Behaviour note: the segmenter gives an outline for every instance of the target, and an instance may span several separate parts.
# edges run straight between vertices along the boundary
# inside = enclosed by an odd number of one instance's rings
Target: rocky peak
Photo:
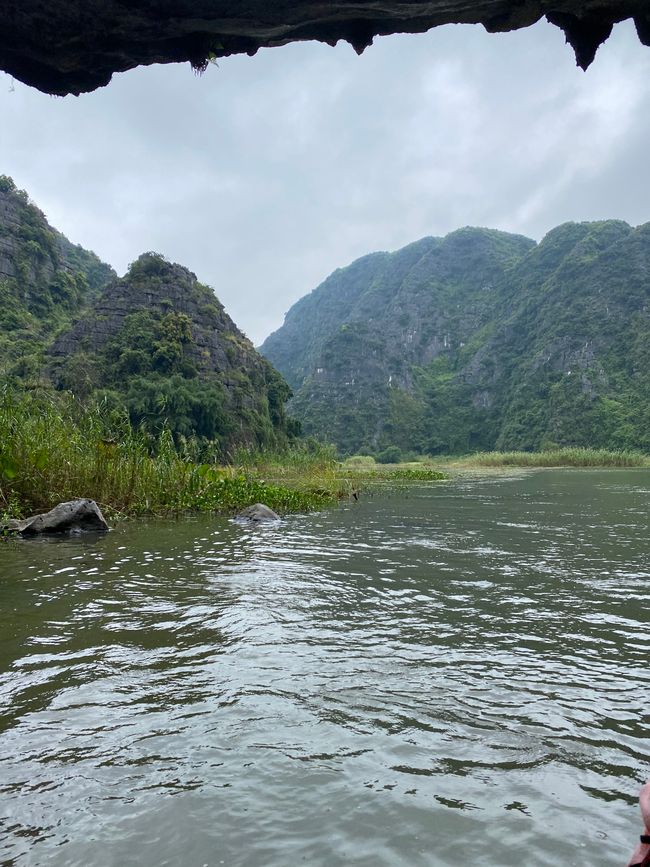
[[[112,281],[72,327],[58,336],[48,352],[48,376],[57,387],[68,389],[83,397],[107,389],[125,399],[135,422],[150,420],[161,405],[169,404],[168,418],[176,418],[179,432],[197,433],[209,439],[220,438],[223,443],[270,443],[285,433],[284,405],[289,395],[288,386],[233,322],[211,289],[198,281],[194,273],[156,253],[145,253],[136,260],[123,278]]]

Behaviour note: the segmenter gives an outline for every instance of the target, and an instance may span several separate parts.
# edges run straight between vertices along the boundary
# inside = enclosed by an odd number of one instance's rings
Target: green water
[[[648,520],[650,472],[614,471],[541,471],[384,491],[350,506],[253,530],[221,518],[129,524],[104,537],[3,544],[0,551],[0,863],[24,865],[349,865],[611,865],[624,863],[638,831],[636,795],[649,770]]]

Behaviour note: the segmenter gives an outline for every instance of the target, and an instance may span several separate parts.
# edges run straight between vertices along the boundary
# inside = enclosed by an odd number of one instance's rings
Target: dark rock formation
[[[580,66],[586,68],[616,22],[633,18],[642,43],[650,45],[650,9],[646,0],[449,0],[390,0],[381,4],[373,0],[360,0],[352,5],[346,0],[243,0],[235,5],[224,0],[52,0],[46,4],[36,0],[0,0],[0,67],[18,79],[45,92],[62,95],[91,91],[108,83],[114,73],[149,64],[189,61],[196,69],[203,69],[210,58],[240,53],[254,54],[261,47],[279,46],[293,41],[316,40],[332,44],[345,39],[360,53],[376,36],[402,32],[422,32],[447,23],[480,23],[490,32],[506,31],[529,26],[544,16],[563,30]]]
[[[258,503],[243,510],[238,514],[237,519],[254,523],[260,523],[280,520],[280,517],[272,510],[264,504]]]
[[[61,503],[48,512],[20,521],[12,521],[7,529],[25,537],[46,534],[55,534],[86,531],[108,531],[109,527],[96,503],[89,499],[80,499]]]
[[[83,398],[106,390],[127,405],[135,425],[145,424],[152,433],[158,431],[164,419],[175,435],[204,437],[209,440],[218,439],[224,449],[237,445],[276,446],[285,440],[289,428],[283,407],[291,392],[286,384],[234,323],[210,288],[200,283],[193,273],[155,253],[141,255],[122,280],[114,280],[69,330],[61,333],[48,350],[48,376],[57,388],[69,390]]]

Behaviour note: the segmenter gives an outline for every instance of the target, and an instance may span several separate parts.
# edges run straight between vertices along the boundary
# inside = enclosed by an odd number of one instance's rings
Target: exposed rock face
[[[88,531],[108,531],[109,527],[96,503],[89,499],[79,499],[72,501],[61,503],[48,512],[34,516],[25,520],[12,522],[9,529],[25,537],[46,534],[53,534]]]
[[[336,443],[344,453],[379,453],[390,446],[421,453],[460,453],[480,449],[537,449],[554,445],[650,449],[650,223],[634,229],[622,221],[564,224],[551,231],[538,246],[529,239],[483,229],[464,229],[442,238],[426,238],[394,253],[375,253],[333,273],[324,283],[290,309],[282,326],[260,349],[290,382],[295,394],[289,410],[303,422],[304,431]]]
[[[144,254],[123,279],[112,281],[93,306],[71,329],[56,340],[50,351],[51,356],[65,359],[83,347],[94,354],[101,353],[109,342],[122,328],[127,318],[140,310],[157,312],[163,317],[171,312],[187,316],[190,321],[191,338],[187,343],[185,354],[201,374],[216,370],[233,373],[237,370],[244,372],[265,366],[249,341],[239,330],[212,291],[198,282],[196,275],[183,266],[165,261],[161,257]]]
[[[0,0],[0,67],[18,79],[41,90],[60,95],[90,91],[107,84],[114,73],[149,64],[188,61],[196,68],[204,67],[209,58],[239,53],[253,54],[261,47],[279,46],[293,41],[316,40],[332,44],[345,39],[360,53],[376,36],[402,32],[422,32],[447,23],[481,23],[489,32],[506,31],[529,26],[544,16],[563,30],[574,49],[579,66],[588,67],[599,45],[608,38],[614,23],[633,17],[642,43],[650,45],[650,11],[647,0],[413,0],[359,1],[352,4],[347,0],[241,0],[236,4],[220,0],[59,0],[44,4],[39,0]]]
[[[177,440],[198,437],[216,443],[225,451],[235,446],[274,447],[283,445],[298,431],[283,408],[291,392],[285,382],[236,326],[210,288],[201,284],[192,272],[153,253],[145,254],[132,264],[122,280],[94,254],[72,243],[49,225],[44,215],[8,176],[0,175],[0,379],[17,387],[41,387],[48,382],[82,399],[98,397],[104,407],[128,412],[133,423],[156,436],[165,426]]]
[[[71,329],[59,335],[48,351],[50,380],[59,388],[68,389],[83,398],[105,388],[125,399],[135,424],[148,423],[160,415],[167,417],[173,433],[219,440],[224,449],[237,445],[273,446],[286,436],[287,426],[284,405],[290,394],[288,386],[234,323],[210,288],[200,283],[191,271],[150,252],[133,263],[124,279],[113,281]]]
[[[82,273],[92,292],[116,275],[110,267],[100,261],[96,255],[71,243],[60,233],[49,225],[45,216],[23,191],[17,189],[10,178],[0,174],[0,280],[11,278],[21,280],[24,296],[28,303],[33,291],[41,293],[42,288],[51,285],[59,271],[73,277],[78,273]]]
[[[257,503],[241,511],[238,515],[238,519],[254,523],[261,523],[280,520],[280,517],[272,510],[264,504]]]
[[[72,244],[49,224],[44,215],[29,199],[26,193],[17,189],[10,178],[0,175],[0,373],[5,376],[17,373],[25,378],[35,371],[40,351],[50,342],[55,331],[69,323],[99,292],[105,284],[117,275],[93,253]]]

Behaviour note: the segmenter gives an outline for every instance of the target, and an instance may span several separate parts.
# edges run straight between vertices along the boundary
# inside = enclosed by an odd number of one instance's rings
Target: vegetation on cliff
[[[285,444],[297,431],[283,409],[291,391],[286,383],[238,329],[212,291],[184,267],[169,262],[159,254],[146,253],[133,263],[123,279],[112,281],[70,329],[59,335],[48,351],[48,376],[57,388],[70,391],[82,398],[99,400],[115,408],[127,408],[132,423],[155,435],[168,428],[176,439],[197,437],[216,447],[223,458],[241,444],[272,448]]]
[[[69,326],[75,316],[88,306],[106,284],[117,276],[111,267],[101,262],[96,255],[72,244],[48,224],[44,215],[29,199],[26,193],[17,189],[10,178],[0,174],[0,375],[3,379],[30,386],[38,376],[43,366],[45,350],[56,332]]]
[[[140,256],[121,280],[93,254],[74,246],[49,225],[44,215],[9,178],[1,176],[0,189],[0,511],[15,516],[49,508],[59,501],[77,497],[94,498],[114,514],[164,514],[191,511],[234,511],[261,499],[277,511],[313,508],[336,500],[342,490],[330,472],[333,456],[294,443],[300,428],[285,413],[290,387],[234,324],[210,288],[201,284],[193,273],[153,252]],[[244,449],[281,451],[288,465],[296,466],[296,456],[303,451],[310,472],[294,473],[286,483],[263,482],[252,468],[237,466],[234,452]]]
[[[365,452],[379,457],[392,447],[400,454],[463,454],[476,451],[507,450],[537,451],[563,447],[650,451],[650,223],[635,229],[617,220],[597,223],[567,224],[551,231],[538,246],[532,240],[482,229],[465,229],[441,239],[428,237],[393,254],[372,254],[335,273],[288,312],[284,326],[267,340],[261,350],[285,376],[296,393],[289,407],[303,423],[306,432],[334,441],[344,453]]]
[[[168,430],[178,446],[185,440],[200,440],[207,451],[225,460],[236,446],[282,448],[292,441],[300,429],[284,412],[290,393],[288,385],[239,330],[209,287],[200,283],[192,272],[152,252],[140,256],[121,280],[93,254],[71,244],[47,223],[45,216],[9,178],[0,175],[0,379],[14,388],[69,393],[90,404],[99,403],[117,412],[125,410],[133,426],[155,437]]]

